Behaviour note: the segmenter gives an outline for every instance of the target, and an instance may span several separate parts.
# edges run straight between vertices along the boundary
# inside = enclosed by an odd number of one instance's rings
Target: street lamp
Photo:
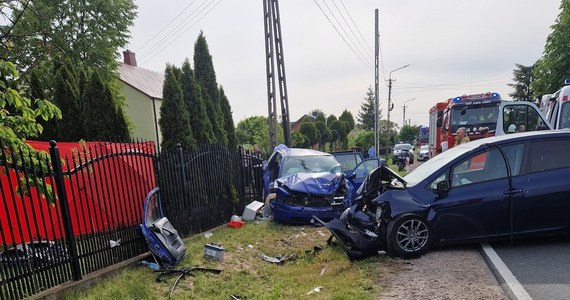
[[[408,64],[393,70],[389,72],[389,82],[388,89],[389,87],[388,94],[388,106],[387,119],[389,125],[390,117],[390,112],[393,108],[393,104],[391,104],[391,97],[392,81],[391,74],[394,72],[410,66],[410,64]]]
[[[406,125],[406,103],[409,102],[416,100],[416,98],[414,98],[404,101],[403,110],[403,121],[402,126]]]

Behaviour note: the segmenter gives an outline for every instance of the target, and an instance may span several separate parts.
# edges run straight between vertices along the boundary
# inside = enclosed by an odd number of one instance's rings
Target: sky
[[[486,0],[468,1],[446,0],[280,0],[279,5],[283,50],[289,109],[289,120],[294,121],[315,109],[338,117],[346,109],[356,118],[369,87],[374,88],[375,9],[379,9],[379,103],[383,120],[387,118],[388,98],[388,78],[392,79],[391,100],[395,107],[390,113],[390,120],[402,126],[404,116],[402,106],[406,105],[406,119],[412,125],[428,125],[428,110],[438,102],[457,96],[491,91],[500,93],[503,99],[509,99],[515,63],[530,66],[542,56],[546,40],[559,13],[560,0]],[[268,116],[263,1],[247,0],[135,0],[138,12],[127,48],[136,53],[138,67],[163,72],[167,63],[180,66],[187,57],[192,61],[195,41],[202,30],[208,43],[219,85],[223,87],[231,105],[235,124],[251,116]],[[277,115],[282,114],[277,89]]]

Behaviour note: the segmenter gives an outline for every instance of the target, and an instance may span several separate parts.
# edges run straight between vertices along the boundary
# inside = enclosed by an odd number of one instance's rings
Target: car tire
[[[427,222],[418,216],[405,216],[392,221],[388,228],[387,239],[387,252],[399,256],[404,259],[417,258],[424,254],[431,246],[433,238],[431,229]]]

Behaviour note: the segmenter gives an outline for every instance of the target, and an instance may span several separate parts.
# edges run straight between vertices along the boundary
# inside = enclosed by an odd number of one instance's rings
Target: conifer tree
[[[235,128],[232,115],[231,107],[228,100],[222,87],[218,90],[220,91],[220,100],[221,110],[224,120],[224,130],[226,131],[228,140],[228,146],[233,147],[237,147],[237,139],[235,133]]]
[[[36,69],[30,70],[30,100],[47,100],[46,94],[45,87]],[[37,123],[42,127],[42,131],[37,138],[39,140],[53,140],[57,139],[57,122],[55,118],[47,120],[40,116],[36,118]]]
[[[98,71],[96,69],[92,75],[83,97],[84,102],[83,119],[83,126],[85,130],[85,139],[90,140],[112,140],[128,138],[128,128],[126,128],[126,121],[122,111],[118,109],[113,97],[111,90],[104,84]]]
[[[228,143],[227,132],[224,130],[225,126],[220,104],[220,96],[214,68],[212,58],[209,52],[208,45],[202,32],[201,32],[195,44],[194,51],[194,71],[196,79],[204,89],[202,93],[208,96],[202,96],[206,104],[208,116],[210,120],[218,142],[227,145]]]
[[[57,137],[59,141],[78,141],[84,137],[84,133],[82,125],[82,116],[79,107],[79,90],[77,80],[74,76],[74,74],[64,63],[58,70],[55,77],[54,90],[54,102],[60,109],[62,113],[62,119],[58,121],[57,130],[58,134]]]
[[[163,101],[160,110],[160,116],[159,123],[162,135],[162,148],[166,150],[171,150],[176,149],[176,145],[180,143],[183,149],[193,149],[196,143],[190,125],[190,120],[188,111],[185,106],[183,93],[177,77],[177,72],[173,66],[167,65],[165,72],[165,79],[163,87]]]
[[[210,144],[216,142],[216,137],[213,131],[212,125],[208,117],[205,104],[202,95],[201,86],[196,81],[188,59],[186,59],[182,66],[182,75],[181,82],[184,98],[184,102],[189,113],[190,125],[195,139],[198,144]]]

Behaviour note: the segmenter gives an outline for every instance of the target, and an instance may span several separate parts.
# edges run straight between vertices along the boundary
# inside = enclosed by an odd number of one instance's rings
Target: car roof
[[[514,133],[503,135],[483,138],[463,144],[456,146],[462,148],[473,149],[485,144],[501,144],[508,141],[519,140],[523,141],[547,138],[570,138],[570,129],[561,129],[557,130],[543,130],[526,132]]]
[[[282,147],[277,147],[276,146],[275,151],[279,152],[284,157],[289,157],[310,156],[333,156],[332,154],[315,150],[310,149],[298,148],[287,148],[286,146]]]

